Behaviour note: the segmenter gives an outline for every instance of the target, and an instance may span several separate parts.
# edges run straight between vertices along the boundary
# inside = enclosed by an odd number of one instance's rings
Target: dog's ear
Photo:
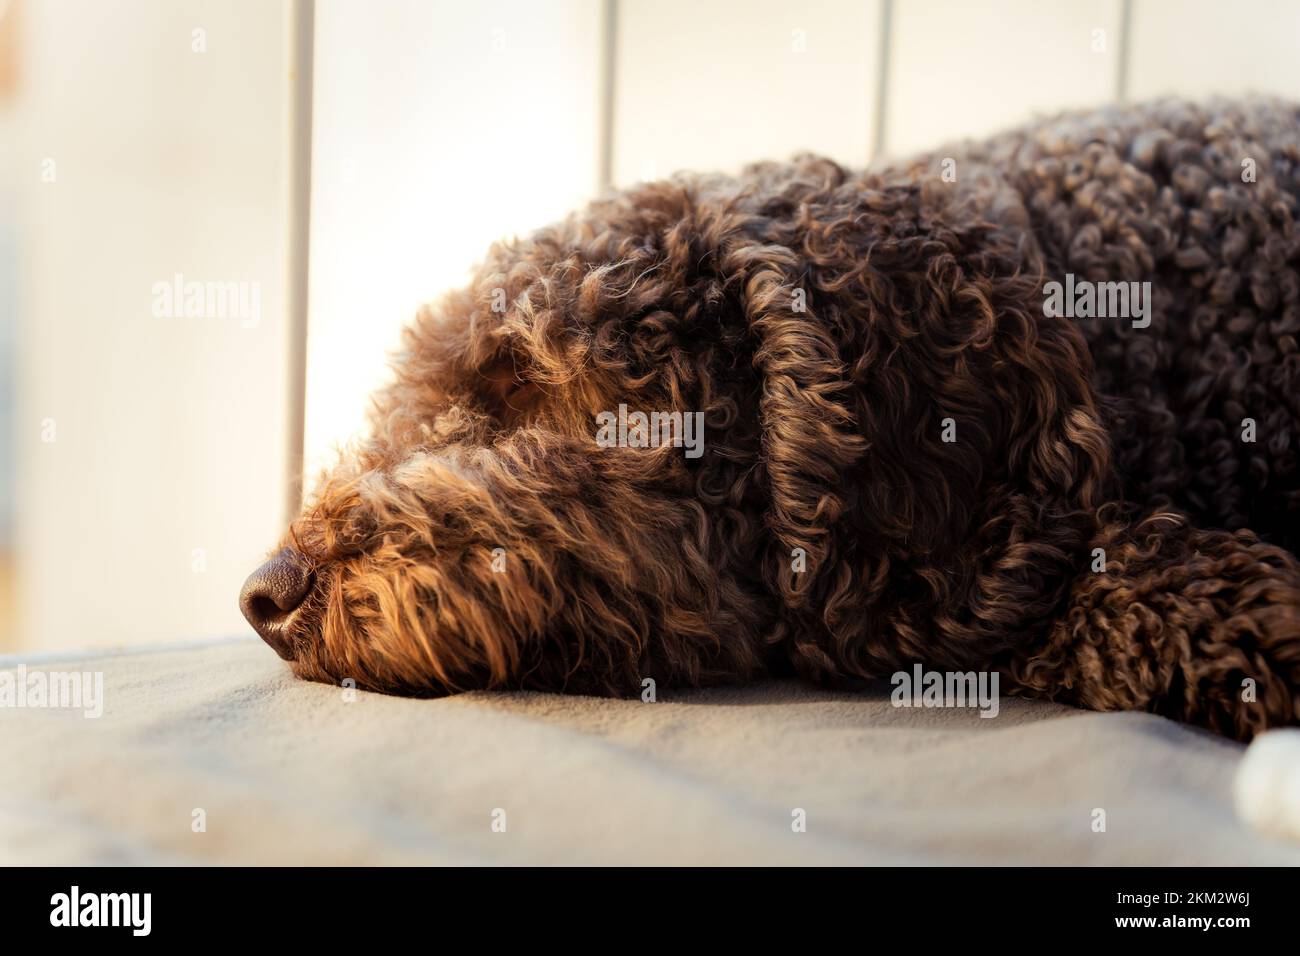
[[[758,345],[753,360],[763,382],[759,406],[763,471],[770,503],[765,518],[778,549],[769,573],[787,608],[801,608],[811,591],[818,569],[835,561],[837,546],[835,531],[848,506],[845,478],[854,473],[868,447],[851,402],[851,386],[830,327],[807,312],[807,303],[796,300],[788,262],[777,261],[753,274],[746,283],[745,311]]]
[[[745,308],[757,341],[755,361],[762,375],[762,449],[770,500],[766,521],[774,540],[766,575],[799,629],[828,629],[840,647],[860,647],[864,673],[900,651],[916,661],[964,640],[975,655],[1047,615],[1088,536],[1110,469],[1107,439],[1089,382],[1090,361],[1079,329],[1042,312],[1042,267],[1031,239],[956,194],[934,196],[919,188],[873,191],[852,214],[862,223],[817,223],[802,240],[803,248],[766,247],[751,254],[763,264],[748,273]],[[808,673],[818,672],[818,648],[794,634],[798,664]],[[809,276],[796,271],[833,240],[840,251]],[[951,635],[927,633],[909,608],[933,608],[934,627]]]

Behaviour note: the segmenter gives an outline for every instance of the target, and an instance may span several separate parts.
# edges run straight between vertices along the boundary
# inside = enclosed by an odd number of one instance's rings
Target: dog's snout
[[[258,634],[286,661],[293,658],[292,646],[285,632],[290,621],[311,590],[313,575],[305,560],[290,549],[283,549],[250,575],[244,583],[240,596],[240,606],[242,613]]]

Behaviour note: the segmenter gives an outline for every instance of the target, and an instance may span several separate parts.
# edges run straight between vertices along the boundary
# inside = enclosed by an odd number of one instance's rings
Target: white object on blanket
[[[1234,786],[1234,795],[1238,816],[1251,827],[1266,834],[1300,840],[1300,730],[1282,729],[1264,733],[1255,739],[1249,747],[1237,770]]]

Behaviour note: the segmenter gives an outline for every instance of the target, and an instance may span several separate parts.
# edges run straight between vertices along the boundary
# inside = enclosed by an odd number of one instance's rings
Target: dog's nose
[[[240,606],[242,613],[258,634],[285,660],[291,660],[293,656],[292,646],[285,632],[289,623],[311,589],[312,574],[305,560],[291,549],[283,549],[250,575],[244,584],[240,596]]]

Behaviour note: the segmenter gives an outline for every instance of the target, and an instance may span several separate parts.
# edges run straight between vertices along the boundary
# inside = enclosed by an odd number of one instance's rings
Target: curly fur
[[[684,175],[623,191],[528,239],[495,245],[469,285],[422,312],[406,331],[393,382],[375,397],[371,432],[328,474],[284,541],[312,563],[315,586],[291,623],[292,667],[300,676],[418,695],[507,686],[599,694],[638,693],[645,678],[687,686],[789,672],[825,682],[880,678],[918,662],[937,669],[997,669],[1017,692],[1092,708],[1150,710],[1241,738],[1300,717],[1300,467],[1297,458],[1300,304],[1300,109],[1280,102],[1165,103],[1058,117],[991,140],[856,175],[815,156],[752,166],[737,178]],[[596,415],[619,407],[704,412],[706,452],[693,461],[674,448],[604,448],[594,441]],[[1046,316],[1043,285],[1068,273],[1096,282],[1151,281],[1152,325]],[[1257,442],[1240,440],[1245,417],[1257,420]],[[943,158],[956,159],[957,182],[939,176]],[[1244,158],[1257,162],[1257,181],[1242,182]],[[1094,548],[1105,549],[1105,572],[1093,572]],[[954,420],[956,442],[942,440],[945,418]]]

